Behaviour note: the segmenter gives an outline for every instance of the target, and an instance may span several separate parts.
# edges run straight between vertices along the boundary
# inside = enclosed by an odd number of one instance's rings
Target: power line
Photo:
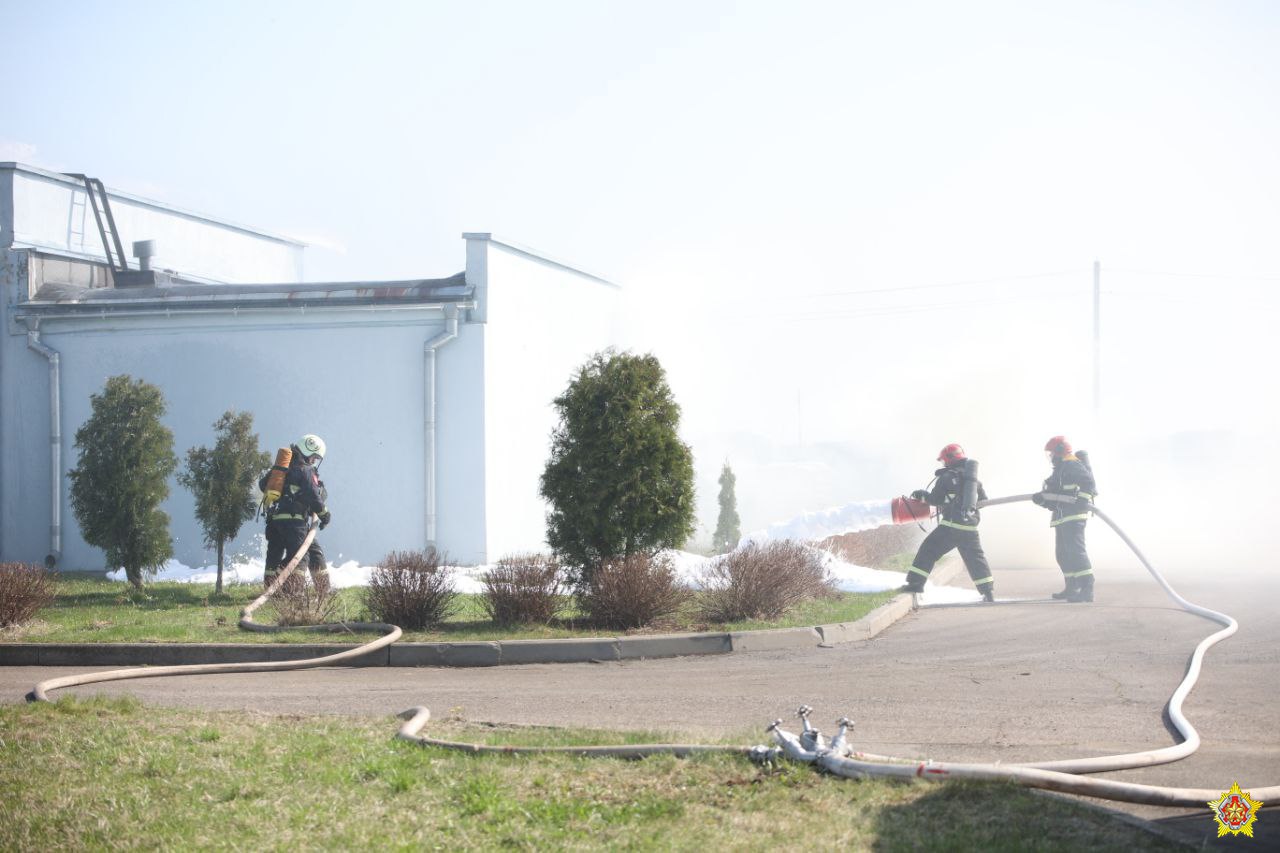
[[[921,313],[938,310],[961,309],[982,306],[999,305],[1031,300],[1040,301],[1078,298],[1076,294],[1054,293],[1050,294],[1025,294],[1012,296],[982,299],[970,299],[961,301],[937,302],[904,306],[887,306],[876,308],[860,308],[820,312],[809,312],[790,314],[753,315],[761,319],[768,317],[788,321],[825,320],[832,319],[855,319],[867,317],[889,316]]]
[[[802,298],[821,298],[888,293],[1000,283],[1025,280],[1083,275],[1085,270],[1070,270],[1068,271],[1040,273],[1001,277],[933,283],[892,287],[837,291],[809,294],[804,294]]]
[[[1249,281],[1280,281],[1280,274],[1239,274],[1217,273],[1196,273],[1147,270],[1109,267],[1107,271],[1137,275],[1156,276],[1179,278],[1188,278]]]

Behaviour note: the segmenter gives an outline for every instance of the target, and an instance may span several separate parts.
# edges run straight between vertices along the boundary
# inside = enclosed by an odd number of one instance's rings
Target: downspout
[[[437,510],[436,487],[437,472],[436,455],[436,350],[456,337],[458,333],[458,305],[448,305],[445,309],[445,327],[442,332],[424,343],[425,371],[425,418],[424,422],[425,474],[425,513],[426,547],[435,549],[437,536]]]
[[[37,320],[28,319],[27,343],[29,348],[47,359],[49,368],[50,442],[51,469],[50,478],[51,501],[50,552],[45,559],[46,567],[54,568],[61,556],[61,450],[60,409],[60,354],[41,341]]]

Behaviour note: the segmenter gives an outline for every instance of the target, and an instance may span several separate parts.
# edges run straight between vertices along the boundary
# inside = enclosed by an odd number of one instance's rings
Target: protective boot
[[[1065,578],[1065,585],[1063,590],[1059,592],[1053,593],[1051,597],[1056,600],[1070,600],[1075,593],[1079,585],[1079,579],[1075,577]]]
[[[1093,602],[1094,598],[1093,592],[1094,584],[1094,579],[1092,574],[1088,574],[1078,579],[1077,585],[1074,591],[1068,598],[1069,602],[1086,603]]]
[[[907,577],[906,583],[897,591],[917,594],[922,593],[927,578],[916,571],[908,570]]]
[[[994,603],[994,583],[988,583],[978,587],[979,591],[982,595],[982,601],[985,603]]]

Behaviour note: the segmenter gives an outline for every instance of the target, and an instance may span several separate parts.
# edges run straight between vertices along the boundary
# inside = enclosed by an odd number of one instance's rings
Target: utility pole
[[[803,446],[803,419],[802,396],[802,391],[797,389],[797,442],[798,446]]]
[[[1100,262],[1095,260],[1093,267],[1093,404],[1095,423],[1099,417],[1101,401],[1101,337]]]

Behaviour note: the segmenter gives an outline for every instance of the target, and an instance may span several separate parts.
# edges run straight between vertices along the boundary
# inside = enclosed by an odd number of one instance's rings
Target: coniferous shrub
[[[568,567],[574,587],[583,587],[597,564],[620,557],[682,546],[694,529],[693,455],[678,435],[680,413],[657,358],[607,350],[589,358],[554,404],[560,421],[552,436],[551,454],[541,479],[541,495],[549,502],[547,541]]]
[[[733,549],[741,539],[740,520],[736,506],[736,477],[726,460],[718,481],[720,488],[718,496],[719,510],[716,529],[713,535],[713,549],[718,553],[725,553]]]
[[[818,552],[793,541],[781,540],[764,544],[750,543],[708,564],[703,573],[698,608],[700,615],[711,622],[732,622],[747,619],[775,619],[800,601],[835,594],[834,585],[828,577]]]
[[[679,580],[669,559],[665,556],[637,553],[602,561],[593,567],[588,579],[578,590],[578,603],[593,624],[603,628],[628,629],[643,627],[678,610],[689,598],[690,592]]]
[[[16,562],[0,562],[0,628],[19,626],[29,621],[42,609],[53,601],[56,588],[57,574],[42,566]]]
[[[383,560],[381,565],[373,569],[366,593],[366,605],[375,620],[399,626],[404,629],[418,630],[441,623],[456,611],[459,603],[451,572],[442,555],[433,548],[423,550],[390,552]]]
[[[564,605],[564,591],[563,574],[559,563],[547,554],[516,554],[501,559],[483,577],[482,605],[491,619],[501,625],[548,624]]]
[[[253,414],[226,411],[214,425],[217,437],[213,448],[193,447],[187,451],[185,470],[178,474],[178,482],[192,492],[195,498],[195,513],[204,533],[206,547],[215,547],[217,558],[216,593],[223,593],[224,548],[227,542],[235,538],[244,523],[253,518],[256,509],[255,488],[259,473],[271,464],[271,455],[259,450],[257,434],[252,432]]]
[[[124,567],[129,583],[140,590],[144,573],[162,565],[173,554],[168,515],[158,508],[169,494],[168,478],[177,466],[172,432],[160,422],[167,408],[159,387],[122,374],[109,378],[101,394],[91,395],[92,416],[76,431],[75,445],[81,454],[77,466],[69,472],[71,505],[86,543],[105,550],[108,567]]]

